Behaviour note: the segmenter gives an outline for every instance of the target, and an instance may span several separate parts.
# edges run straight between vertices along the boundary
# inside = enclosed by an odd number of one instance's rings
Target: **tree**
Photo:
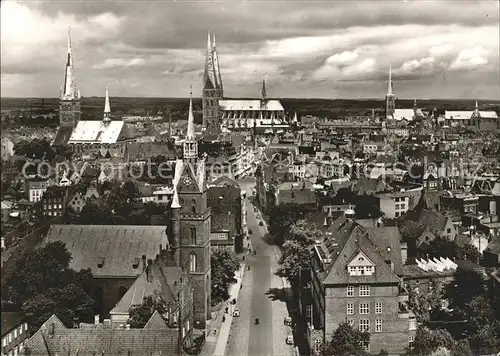
[[[129,310],[129,318],[128,322],[131,328],[143,328],[150,319],[154,312],[157,311],[161,314],[165,314],[168,311],[167,304],[159,295],[156,291],[153,295],[144,297],[142,304],[138,305],[132,305]]]
[[[304,209],[300,205],[294,204],[286,204],[274,206],[270,209],[269,214],[269,232],[273,236],[276,243],[281,245],[285,242],[285,238],[288,234],[289,230],[293,224],[304,217]]]
[[[278,262],[280,266],[279,266],[275,274],[281,277],[287,278],[293,288],[296,288],[299,282],[299,278],[300,274],[303,269],[309,268],[310,254],[306,244],[302,242],[294,240],[289,240],[284,243],[282,247],[282,254]]]
[[[91,297],[93,286],[93,278],[90,270],[82,270],[77,272],[69,268],[71,257],[63,242],[52,242],[40,248],[26,251],[17,261],[13,270],[8,272],[2,281],[2,297],[6,298],[23,310],[27,315],[29,323],[35,330],[45,322],[52,314],[56,314],[66,326],[71,327],[75,319],[82,321],[92,321],[95,308],[94,301]]]
[[[427,356],[432,354],[440,348],[443,347],[449,350],[453,349],[455,342],[451,335],[445,330],[441,329],[431,330],[424,327],[418,327],[415,338],[414,343],[414,348],[408,352],[409,355],[414,356]]]
[[[108,223],[108,219],[111,214],[111,209],[106,203],[91,202],[84,206],[79,215],[79,223],[87,225],[102,225]]]
[[[441,305],[441,296],[437,294],[437,290],[433,282],[432,285],[433,287],[431,292],[425,294],[421,293],[419,289],[411,286],[408,286],[409,299],[408,304],[409,309],[413,311],[415,315],[418,322],[424,323],[429,321],[431,316],[431,311],[438,310]]]
[[[300,220],[292,224],[286,237],[286,241],[297,241],[303,243],[307,245],[313,244],[316,239],[322,239],[323,233],[319,230],[313,225],[306,220]]]
[[[119,185],[115,185],[108,194],[106,202],[114,213],[123,217],[126,218],[129,216],[132,210],[132,204],[129,202],[130,192],[123,187]]]
[[[228,287],[229,289],[230,284],[236,283],[235,273],[240,267],[240,263],[238,258],[234,253],[224,249],[217,249],[212,253],[211,257],[212,295],[212,299],[214,303],[229,299]]]
[[[129,203],[134,201],[140,195],[139,192],[136,182],[135,182],[131,180],[126,180],[128,181],[124,182],[122,188],[126,193],[127,198]]]
[[[27,158],[40,159],[45,159],[50,161],[56,156],[52,148],[50,143],[47,139],[43,138],[44,139],[34,139],[29,141],[25,140],[19,142],[14,146],[14,150],[17,155],[24,156]]]
[[[370,342],[370,334],[367,332],[362,332],[354,328],[346,322],[342,322],[335,331],[331,340],[323,345],[320,352],[320,356],[329,356],[333,355],[338,356],[357,356],[366,355],[363,346]]]

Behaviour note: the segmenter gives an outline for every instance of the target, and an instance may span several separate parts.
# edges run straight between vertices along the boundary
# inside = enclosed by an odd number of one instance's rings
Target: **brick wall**
[[[354,297],[347,297],[347,290],[345,285],[334,288],[328,288],[326,291],[325,304],[325,334],[326,340],[330,340],[334,332],[342,322],[353,319],[355,328],[359,328],[359,320],[370,320],[370,332],[372,336],[370,344],[372,352],[378,352],[382,349],[386,349],[389,353],[394,352],[402,352],[408,345],[408,341],[409,325],[408,318],[401,318],[398,312],[399,308],[398,293],[398,285],[370,285],[370,297],[359,297],[359,287],[354,285]],[[360,303],[369,303],[370,307],[369,314],[360,314],[359,307]],[[376,319],[382,320],[382,332],[375,332]],[[382,302],[382,314],[375,314],[375,303]],[[350,315],[347,314],[347,306],[348,302],[354,304],[354,314]]]

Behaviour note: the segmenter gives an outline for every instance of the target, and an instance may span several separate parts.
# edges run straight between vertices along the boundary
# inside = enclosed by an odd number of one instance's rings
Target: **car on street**
[[[292,318],[290,317],[285,317],[284,320],[284,325],[291,326],[292,326]]]
[[[240,312],[238,308],[235,308],[233,311],[233,317],[238,317],[240,316]]]
[[[257,219],[261,219],[261,217],[258,213],[256,216]]]
[[[248,231],[248,235],[249,233],[250,235],[254,233],[253,232],[250,228]]]
[[[261,220],[259,223],[259,226],[263,226],[263,222]]]
[[[288,335],[286,339],[286,344],[289,345],[293,345],[294,343],[293,335]]]

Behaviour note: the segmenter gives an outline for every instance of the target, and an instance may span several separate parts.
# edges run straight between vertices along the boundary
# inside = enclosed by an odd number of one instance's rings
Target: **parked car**
[[[250,228],[248,231],[248,234],[253,234],[253,232]]]
[[[284,325],[291,326],[292,326],[292,318],[290,317],[285,317],[284,320]]]
[[[288,335],[286,339],[286,344],[289,345],[294,345],[294,342],[293,335]]]
[[[257,219],[261,219],[261,218],[260,214],[257,214],[256,217]]]
[[[263,226],[263,222],[261,220],[259,223],[259,226]]]
[[[240,316],[240,312],[238,308],[235,308],[233,311],[233,317],[238,317]]]

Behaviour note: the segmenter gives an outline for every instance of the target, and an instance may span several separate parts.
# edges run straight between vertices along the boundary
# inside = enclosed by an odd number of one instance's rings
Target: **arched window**
[[[196,201],[197,200],[193,199],[191,201],[191,211],[192,213],[196,213]]]
[[[126,287],[122,285],[122,287],[121,285],[118,291],[117,297],[118,297],[117,301],[120,301],[123,297],[127,291],[127,288]]]
[[[193,226],[191,226],[190,229],[190,238],[191,244],[196,245],[197,243],[196,232],[196,228]]]
[[[196,254],[193,252],[191,252],[190,255],[190,263],[189,268],[190,272],[195,272],[196,270]]]

